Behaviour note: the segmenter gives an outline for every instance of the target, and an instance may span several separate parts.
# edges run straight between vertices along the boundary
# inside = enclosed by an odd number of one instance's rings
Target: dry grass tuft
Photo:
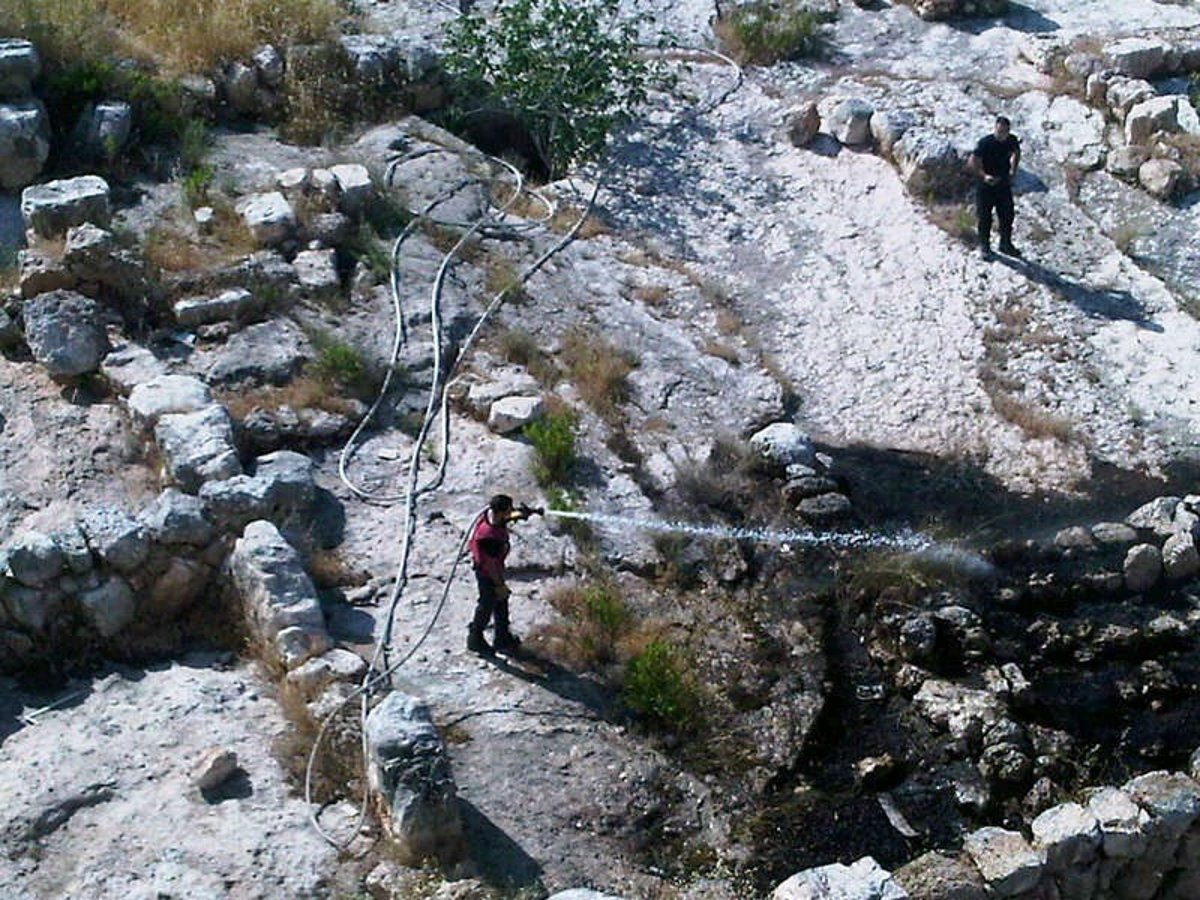
[[[252,253],[258,246],[230,202],[217,200],[212,203],[214,215],[211,231],[206,235],[198,234],[194,225],[179,215],[164,219],[151,229],[146,238],[144,251],[146,260],[163,272],[179,272],[223,266]]]
[[[214,393],[236,421],[240,421],[256,410],[277,410],[286,406],[294,410],[307,409],[319,409],[343,415],[353,415],[358,409],[350,400],[334,393],[327,382],[315,376],[301,375],[285,386],[264,386],[250,391],[242,390],[219,391]]]
[[[25,37],[35,42],[50,65],[102,58],[117,54],[158,63],[167,74],[206,72],[223,61],[246,58],[257,47],[267,42],[280,46],[318,41],[330,37],[344,12],[334,0],[125,0],[5,0],[0,6],[0,33]]]
[[[359,704],[351,703],[344,706],[327,729],[317,753],[313,770],[313,799],[320,804],[360,795],[364,782]],[[277,700],[290,727],[275,740],[274,753],[296,784],[303,784],[309,756],[321,725],[309,710],[304,695],[285,681],[279,685]]]
[[[637,366],[637,360],[627,351],[622,350],[593,331],[577,328],[565,336],[562,343],[561,356],[569,375],[585,402],[602,418],[611,423],[620,421],[622,413],[620,408],[629,398],[628,374]]]

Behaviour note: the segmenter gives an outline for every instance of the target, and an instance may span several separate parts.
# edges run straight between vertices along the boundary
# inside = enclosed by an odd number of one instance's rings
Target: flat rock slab
[[[111,215],[108,183],[100,176],[88,175],[28,187],[22,193],[21,208],[27,227],[43,237],[54,237],[66,234],[69,229],[87,222],[104,228],[108,225]]]

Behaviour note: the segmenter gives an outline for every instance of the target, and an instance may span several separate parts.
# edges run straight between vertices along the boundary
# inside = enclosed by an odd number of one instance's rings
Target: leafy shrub
[[[652,727],[676,731],[689,731],[697,726],[701,710],[700,694],[694,679],[688,674],[684,660],[679,652],[659,638],[649,642],[642,651],[630,659],[626,666],[623,693],[624,698],[629,707],[641,715]]]
[[[215,168],[208,164],[199,164],[189,170],[184,174],[181,185],[184,198],[189,207],[194,209],[207,203],[209,196],[209,190],[212,185],[215,175]]]
[[[468,97],[471,107],[457,110],[460,123],[472,115],[495,109],[513,114],[524,124],[548,175],[560,177],[572,164],[599,157],[611,132],[645,101],[653,70],[638,50],[639,17],[618,17],[619,0],[513,0],[498,6],[491,21],[478,11],[461,15],[448,28],[447,70],[455,80],[459,105]]]
[[[551,411],[524,426],[524,434],[533,446],[535,452],[534,475],[542,486],[564,486],[571,480],[577,463],[575,426],[576,422],[575,416],[567,409],[559,412]]]
[[[777,2],[770,0],[757,0],[753,3],[738,6],[715,21],[714,30],[728,53],[740,62],[758,65],[769,65],[776,62],[815,56],[821,51],[823,44],[820,27],[829,17],[800,6],[792,0]]]
[[[367,367],[359,351],[347,343],[331,337],[323,337],[317,341],[318,356],[312,365],[312,374],[327,383],[346,388],[359,386],[366,377]]]

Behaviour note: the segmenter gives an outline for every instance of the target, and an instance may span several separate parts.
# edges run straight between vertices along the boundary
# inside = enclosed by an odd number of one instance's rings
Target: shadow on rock
[[[529,650],[522,649],[519,654],[510,659],[502,656],[493,657],[488,660],[502,671],[528,683],[544,688],[571,703],[582,706],[597,717],[606,721],[615,721],[615,711],[607,693],[598,684],[579,677],[556,663]]]
[[[990,30],[997,28],[1032,34],[1044,34],[1058,31],[1061,27],[1058,22],[1045,16],[1040,12],[1028,6],[1010,0],[1007,11],[1003,16],[988,18],[954,19],[942,23],[956,30],[978,36]]]
[[[205,802],[213,805],[232,800],[244,800],[252,796],[254,792],[252,783],[248,773],[244,769],[238,768],[235,772],[215,787],[201,790],[201,795]]]
[[[1173,493],[1187,493],[1197,478],[1196,466],[1180,463],[1168,470],[1167,481],[1120,469],[1093,458],[1090,464],[1092,475],[1088,480],[1075,486],[1078,493],[1069,498],[1057,494],[1029,495],[1013,492],[971,460],[857,445],[833,448],[818,445],[817,449],[831,454],[836,460],[836,475],[843,480],[861,518],[875,527],[895,522],[948,530],[972,546],[1010,536],[1014,529],[1033,537],[1038,531],[1052,535],[1057,528],[1080,521],[1122,520],[1128,512],[1155,497]]]
[[[1144,304],[1128,291],[1123,290],[1091,288],[1070,280],[1055,272],[1035,262],[1000,255],[996,260],[1037,283],[1046,286],[1063,299],[1073,304],[1090,317],[1115,321],[1129,321],[1146,330],[1162,334],[1164,328],[1150,318]]]
[[[483,813],[466,800],[459,798],[460,812],[471,856],[478,867],[481,877],[491,884],[511,890],[517,890],[528,887],[540,887],[541,866],[512,839]]]

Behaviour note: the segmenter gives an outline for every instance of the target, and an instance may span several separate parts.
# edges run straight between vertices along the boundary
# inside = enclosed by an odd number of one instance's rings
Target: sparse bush
[[[207,164],[199,164],[186,172],[181,181],[181,188],[185,201],[189,208],[194,209],[207,203],[209,198],[209,190],[212,185],[215,174],[215,168]]]
[[[573,164],[599,157],[611,132],[645,101],[653,70],[638,49],[639,16],[618,17],[619,0],[513,0],[498,6],[491,20],[478,11],[459,16],[448,26],[446,67],[456,82],[459,110],[453,118],[465,126],[473,114],[497,109],[515,115],[525,126],[545,173],[556,179]]]
[[[572,479],[577,461],[575,441],[576,418],[568,409],[558,412],[550,411],[524,427],[524,434],[533,446],[535,452],[534,475],[542,486],[564,486]]]
[[[355,393],[369,393],[370,383],[368,368],[361,353],[358,349],[339,339],[328,335],[318,335],[313,339],[317,350],[317,357],[310,366],[311,374],[328,386]]]
[[[632,615],[614,585],[607,582],[595,582],[591,584],[563,586],[551,592],[547,600],[565,618],[565,626],[552,633],[552,640],[559,654],[572,664],[587,668],[605,665],[616,661],[619,642],[632,626]]]
[[[642,716],[646,723],[655,728],[680,732],[690,731],[698,726],[701,708],[700,692],[694,679],[688,672],[686,662],[680,652],[662,640],[657,638],[648,642],[641,652],[631,658],[625,668],[623,695],[628,706]]]
[[[612,424],[621,417],[620,405],[629,400],[628,375],[637,364],[636,357],[593,332],[580,329],[568,333],[563,340],[561,355],[572,381],[585,401],[602,418]]]
[[[781,61],[794,60],[818,55],[823,49],[821,26],[831,18],[805,8],[794,0],[775,2],[771,0],[757,0],[753,3],[737,6],[714,22],[713,28],[727,53],[744,64],[768,65]]]

